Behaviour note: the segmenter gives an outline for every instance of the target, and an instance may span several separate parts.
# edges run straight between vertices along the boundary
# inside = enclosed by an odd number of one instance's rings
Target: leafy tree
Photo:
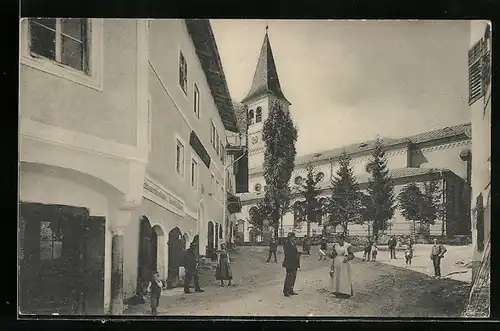
[[[418,186],[414,183],[411,183],[404,186],[398,196],[399,203],[399,207],[403,216],[404,216],[407,221],[413,222],[411,234],[414,240],[416,228],[416,223],[422,221],[424,213],[423,211],[424,209],[425,199],[424,195]]]
[[[437,180],[432,180],[425,183],[423,195],[424,195],[424,203],[422,213],[422,220],[421,225],[427,226],[430,225],[434,225],[436,219],[441,218],[445,211],[445,207],[442,201],[441,196],[441,191],[439,188],[439,184]]]
[[[308,164],[306,168],[307,173],[307,177],[297,184],[297,188],[300,193],[305,199],[304,204],[304,208],[305,220],[307,224],[307,237],[310,237],[310,225],[312,222],[316,223],[321,220],[318,216],[320,216],[324,213],[322,207],[319,202],[318,196],[320,193],[320,189],[318,184],[322,181],[323,177],[322,174],[316,172],[315,168],[312,164]]]
[[[369,161],[365,167],[370,176],[367,189],[369,198],[365,198],[365,216],[367,221],[373,223],[373,235],[377,241],[380,231],[385,231],[389,224],[389,220],[393,217],[396,206],[394,191],[394,187],[387,168],[387,161],[381,140],[378,137],[375,143],[375,148]]]
[[[369,238],[371,235],[371,227],[374,222],[376,210],[376,208],[371,196],[368,194],[362,193],[361,202],[362,208],[361,206],[361,211],[362,219],[366,221],[368,224],[367,230]],[[378,239],[378,236],[375,237]]]
[[[269,220],[270,225],[274,228],[275,237],[278,238],[278,232],[280,219],[289,209],[291,197],[291,192],[289,184],[294,167],[296,152],[295,144],[298,136],[298,131],[291,118],[290,113],[284,110],[280,102],[273,102],[268,117],[265,121],[263,127],[263,140],[265,144],[264,161],[264,177],[267,187],[264,198],[259,209],[265,219]]]
[[[348,225],[351,223],[355,223],[359,224],[363,222],[362,217],[362,194],[359,189],[357,181],[350,164],[351,159],[344,150],[339,160],[340,167],[333,179],[331,185],[332,193],[329,204],[329,223],[334,226],[341,225],[343,229],[344,236],[348,234]]]

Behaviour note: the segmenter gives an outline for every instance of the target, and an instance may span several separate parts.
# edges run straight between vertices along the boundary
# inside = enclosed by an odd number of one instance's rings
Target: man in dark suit
[[[298,294],[294,290],[294,286],[298,269],[300,269],[300,254],[296,246],[294,233],[288,233],[288,239],[283,248],[285,257],[282,265],[286,270],[286,275],[284,283],[283,292],[284,296],[287,297]]]
[[[191,242],[190,246],[185,252],[185,261],[184,265],[185,269],[184,290],[184,293],[189,294],[190,293],[189,286],[192,279],[194,284],[195,292],[203,292],[199,285],[199,282],[197,266],[197,245],[195,242]]]

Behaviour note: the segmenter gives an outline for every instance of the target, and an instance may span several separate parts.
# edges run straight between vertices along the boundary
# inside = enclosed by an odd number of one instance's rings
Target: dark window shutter
[[[484,42],[481,38],[469,51],[468,57],[469,69],[469,105],[473,104],[477,100],[484,95],[483,79],[484,65]]]
[[[237,163],[236,167],[237,169],[235,177],[236,185],[236,193],[245,193],[249,191],[248,184],[249,177],[248,168],[248,154],[245,154]]]

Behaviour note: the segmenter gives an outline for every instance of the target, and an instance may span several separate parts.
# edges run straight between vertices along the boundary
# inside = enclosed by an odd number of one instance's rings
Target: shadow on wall
[[[414,167],[419,167],[423,164],[428,163],[428,161],[421,150],[417,150],[413,152],[411,162],[412,163],[411,166]]]

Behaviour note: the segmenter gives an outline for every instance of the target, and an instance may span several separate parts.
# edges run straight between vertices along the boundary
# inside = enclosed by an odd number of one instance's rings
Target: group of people
[[[338,297],[342,297],[347,298],[353,296],[352,275],[350,262],[354,257],[350,244],[345,241],[342,234],[329,253],[327,251],[326,239],[323,237],[320,246],[320,258],[325,260],[328,255],[333,261],[330,268],[330,289],[332,293]],[[298,250],[296,244],[296,238],[294,233],[289,233],[286,242],[283,247],[285,257],[282,265],[286,271],[283,289],[283,296],[288,297],[298,294],[294,291],[294,287],[298,270],[300,270],[300,258],[301,254]]]
[[[374,242],[370,239],[369,238],[364,247],[363,254],[363,261],[376,261],[377,256],[378,252],[378,247],[376,242]]]

